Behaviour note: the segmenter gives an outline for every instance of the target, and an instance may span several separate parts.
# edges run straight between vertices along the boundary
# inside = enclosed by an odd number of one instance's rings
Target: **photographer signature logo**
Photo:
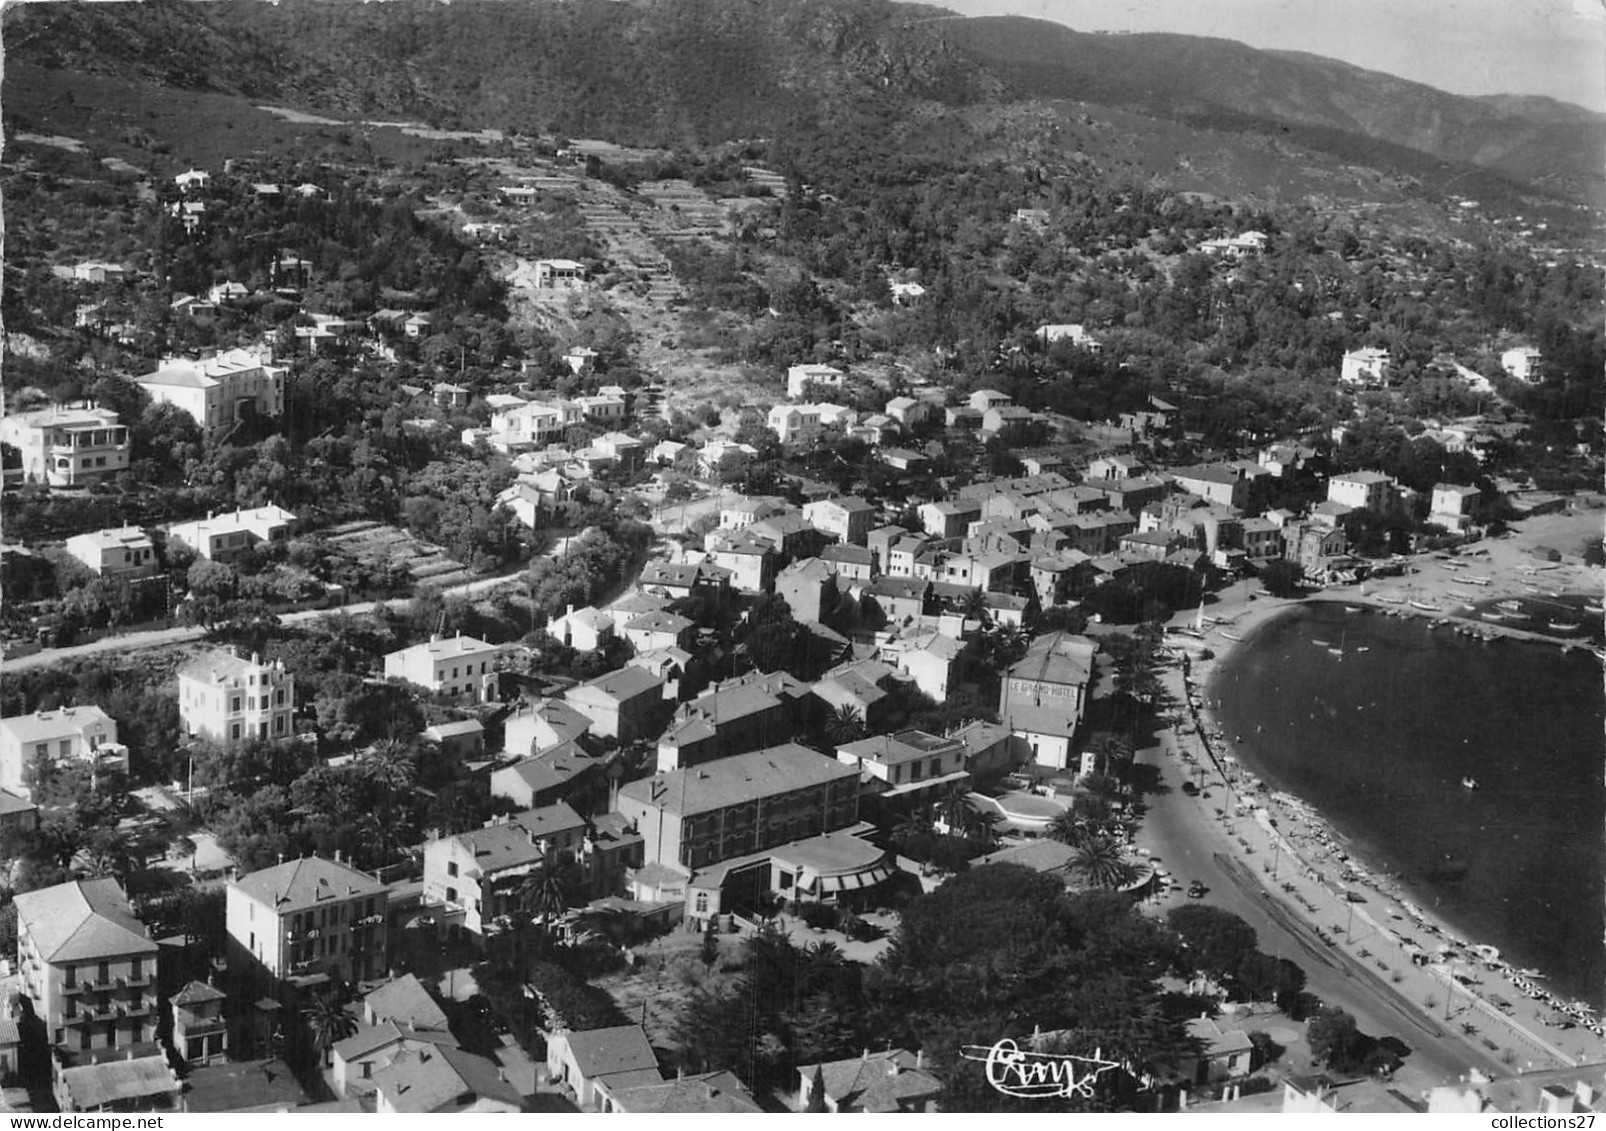
[[[1119,1063],[1103,1059],[1099,1049],[1092,1057],[1040,1052],[1022,1048],[1012,1038],[1003,1038],[991,1046],[963,1046],[960,1051],[961,1058],[984,1063],[987,1081],[995,1090],[1006,1096],[1033,1099],[1076,1097],[1092,1098],[1098,1078],[1112,1069],[1122,1067]]]

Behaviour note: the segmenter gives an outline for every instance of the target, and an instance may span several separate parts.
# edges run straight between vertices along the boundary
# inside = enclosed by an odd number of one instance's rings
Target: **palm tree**
[[[1072,861],[1071,867],[1081,878],[1094,887],[1117,890],[1136,879],[1136,869],[1125,857],[1119,844],[1110,838],[1096,838],[1080,847]]]
[[[333,993],[327,993],[314,999],[303,1012],[312,1036],[315,1049],[321,1054],[324,1068],[332,1065],[332,1049],[338,1042],[355,1033],[357,1026],[356,1020],[346,1011]]]
[[[383,860],[389,864],[395,838],[395,823],[393,817],[397,796],[412,790],[416,776],[416,762],[414,752],[407,743],[396,739],[386,739],[374,744],[358,763],[359,773],[381,791],[380,822],[378,826],[380,853]]]
[[[866,737],[867,731],[861,712],[850,704],[842,704],[836,708],[826,722],[825,731],[827,739],[835,746],[845,745]]]
[[[1074,847],[1082,845],[1087,839],[1087,827],[1073,809],[1063,809],[1051,821],[1047,829],[1048,836],[1052,839]]]
[[[998,836],[997,826],[1002,822],[1001,815],[995,811],[969,807],[969,816],[965,824],[965,833],[967,837],[978,840],[989,845],[995,842]]]
[[[1109,732],[1100,732],[1092,737],[1087,748],[1095,754],[1098,774],[1113,777],[1122,777],[1132,761],[1134,755],[1132,743],[1125,737]]]
[[[957,782],[947,788],[937,802],[937,814],[949,830],[949,834],[956,836],[963,835],[974,819],[974,811],[969,802],[970,790],[962,783]]]

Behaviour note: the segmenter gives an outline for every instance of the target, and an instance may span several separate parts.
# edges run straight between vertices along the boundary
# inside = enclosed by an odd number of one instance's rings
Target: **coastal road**
[[[1263,952],[1296,962],[1307,973],[1307,991],[1355,1016],[1361,1030],[1375,1036],[1394,1035],[1414,1049],[1395,1080],[1401,1087],[1426,1086],[1455,1080],[1473,1066],[1502,1076],[1509,1071],[1407,1002],[1392,1000],[1398,996],[1380,980],[1370,977],[1358,962],[1317,938],[1310,926],[1267,893],[1247,864],[1235,863],[1241,852],[1222,823],[1212,814],[1226,805],[1226,791],[1218,784],[1207,787],[1208,798],[1191,798],[1181,792],[1180,784],[1190,776],[1189,767],[1164,746],[1141,751],[1137,761],[1158,767],[1160,791],[1147,797],[1149,808],[1137,841],[1161,859],[1159,863],[1184,885],[1198,878],[1209,890],[1204,902],[1234,912],[1255,927]],[[1161,742],[1173,741],[1170,732],[1161,735]],[[1172,896],[1173,905],[1186,900]]]

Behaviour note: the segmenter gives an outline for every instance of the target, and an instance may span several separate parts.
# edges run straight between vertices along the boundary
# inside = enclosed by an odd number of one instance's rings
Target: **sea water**
[[[1261,628],[1227,658],[1206,690],[1231,750],[1250,770],[1316,806],[1372,872],[1397,877],[1411,900],[1442,919],[1466,940],[1496,946],[1513,965],[1541,969],[1554,993],[1606,1006],[1606,770],[1603,760],[1606,702],[1601,663],[1587,646],[1571,649],[1507,639],[1485,643],[1415,617],[1395,618],[1334,604],[1309,604],[1291,610]]]

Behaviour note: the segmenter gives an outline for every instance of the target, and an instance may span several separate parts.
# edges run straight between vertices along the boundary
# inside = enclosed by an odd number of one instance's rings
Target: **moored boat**
[[[1480,787],[1474,778],[1469,777],[1465,777],[1461,780],[1461,784],[1467,791],[1475,791]]]

